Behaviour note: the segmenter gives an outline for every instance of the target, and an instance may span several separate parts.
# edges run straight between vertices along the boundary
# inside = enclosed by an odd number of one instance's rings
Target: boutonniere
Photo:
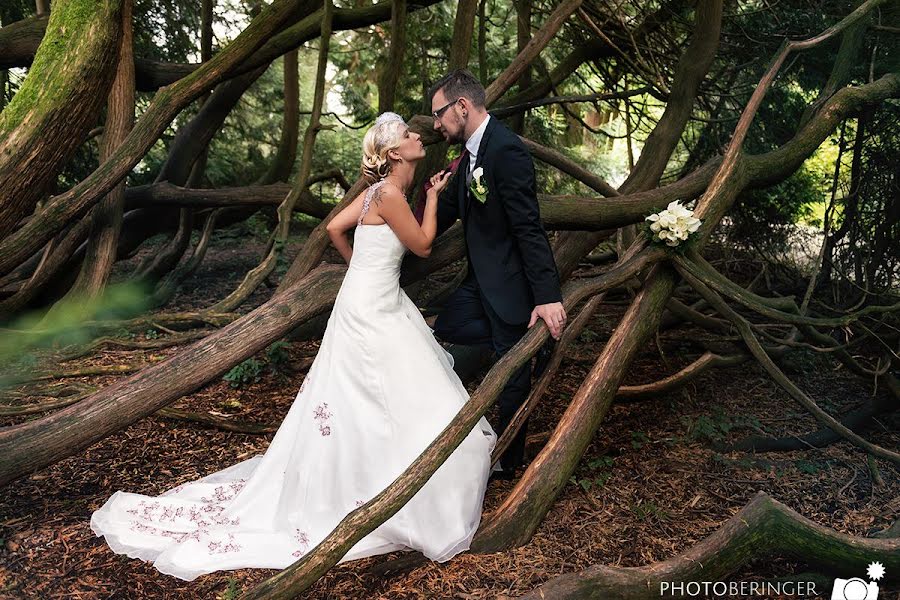
[[[472,174],[472,180],[470,184],[470,188],[476,199],[482,203],[486,202],[488,190],[483,180],[483,176],[484,172],[482,167],[476,167]]]

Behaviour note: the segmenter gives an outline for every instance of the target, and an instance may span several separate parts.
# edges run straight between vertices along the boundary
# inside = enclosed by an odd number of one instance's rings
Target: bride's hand
[[[446,170],[434,175],[430,179],[431,187],[428,191],[434,191],[435,195],[439,195],[447,186],[452,173],[450,170]]]

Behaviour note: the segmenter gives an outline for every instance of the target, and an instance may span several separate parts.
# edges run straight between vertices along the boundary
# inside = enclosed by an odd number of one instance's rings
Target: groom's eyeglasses
[[[435,120],[439,120],[449,107],[456,103],[459,99],[458,98],[449,102],[445,105],[437,110],[432,112],[432,114]]]

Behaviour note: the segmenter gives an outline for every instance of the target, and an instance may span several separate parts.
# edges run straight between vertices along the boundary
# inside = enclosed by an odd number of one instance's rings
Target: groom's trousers
[[[435,321],[435,333],[440,339],[455,344],[491,347],[499,358],[517,343],[527,331],[527,322],[512,324],[504,322],[492,308],[480,289],[470,267],[469,275],[448,299],[446,305]],[[502,434],[518,409],[526,401],[531,385],[531,366],[529,361],[512,376],[498,398],[499,418],[495,428],[498,434]],[[514,470],[523,464],[527,424],[527,420],[499,461],[504,470]]]

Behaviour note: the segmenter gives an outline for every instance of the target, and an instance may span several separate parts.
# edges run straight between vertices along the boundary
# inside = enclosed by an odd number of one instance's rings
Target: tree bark
[[[69,294],[93,298],[101,294],[105,287],[115,262],[119,235],[123,218],[125,183],[121,181],[98,205],[92,215],[91,231],[79,275],[71,289]],[[125,139],[133,126],[135,89],[132,38],[132,0],[124,0],[122,8],[122,32],[117,70],[107,104],[107,116],[100,148],[99,159],[103,163]]]
[[[46,34],[22,87],[0,115],[0,239],[13,231],[20,219],[31,213],[46,194],[52,193],[58,172],[71,157],[95,123],[114,77],[121,33],[121,0],[106,0],[100,3],[88,0],[57,0],[49,20]]]

